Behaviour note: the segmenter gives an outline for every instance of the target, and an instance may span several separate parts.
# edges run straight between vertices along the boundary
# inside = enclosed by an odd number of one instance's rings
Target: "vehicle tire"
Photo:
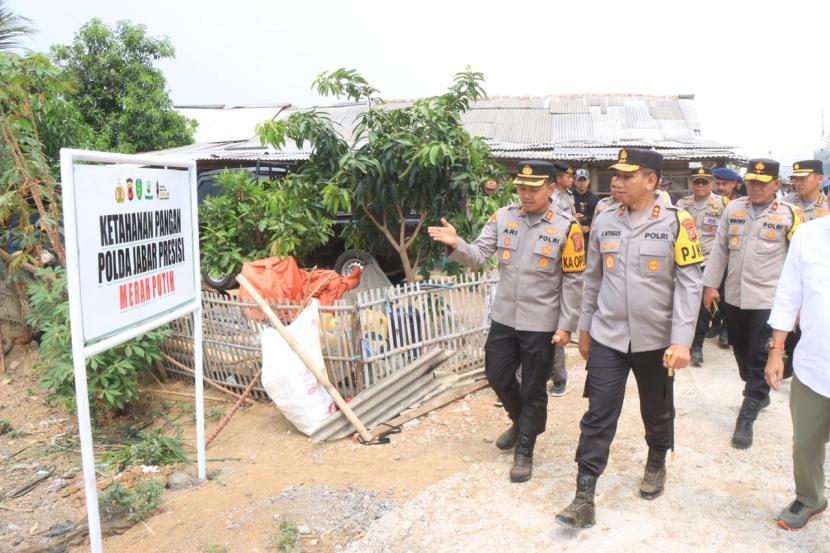
[[[372,257],[367,252],[355,249],[349,249],[339,255],[334,265],[334,270],[342,276],[347,276],[351,274],[355,268],[363,269]]]
[[[210,287],[220,291],[224,291],[233,287],[236,283],[235,279],[239,272],[238,270],[227,274],[221,274],[211,273],[203,269],[202,274],[204,282],[210,286]]]

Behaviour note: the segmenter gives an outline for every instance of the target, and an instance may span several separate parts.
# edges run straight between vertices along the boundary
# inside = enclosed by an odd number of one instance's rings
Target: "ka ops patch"
[[[675,263],[679,266],[686,266],[694,264],[702,263],[704,260],[699,240],[692,216],[687,212],[683,210],[677,212],[678,227],[677,236],[675,242]]]
[[[569,230],[562,256],[562,270],[566,273],[574,273],[583,272],[586,266],[586,258],[584,244],[584,238],[580,227],[577,223],[572,223]]]

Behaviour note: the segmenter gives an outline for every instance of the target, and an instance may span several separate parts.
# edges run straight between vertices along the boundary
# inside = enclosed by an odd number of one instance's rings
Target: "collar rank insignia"
[[[554,213],[552,210],[548,210],[545,214],[544,216],[544,220],[548,222],[549,222],[553,219],[554,215]]]
[[[651,219],[656,219],[658,218],[660,214],[661,208],[659,204],[655,204],[653,208],[649,217]]]

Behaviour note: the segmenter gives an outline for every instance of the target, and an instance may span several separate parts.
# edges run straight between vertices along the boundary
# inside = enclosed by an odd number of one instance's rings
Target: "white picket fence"
[[[334,306],[320,306],[322,350],[329,378],[344,396],[354,396],[413,361],[427,349],[435,346],[451,349],[457,352],[444,370],[463,372],[483,365],[483,347],[489,325],[490,300],[498,275],[492,272],[484,274],[469,274],[361,292],[353,306],[340,301]],[[263,323],[259,308],[222,293],[203,291],[204,349],[206,375],[237,391],[245,388],[261,366],[259,336]],[[172,335],[165,341],[164,350],[171,357],[192,368],[192,329],[189,317],[171,323]],[[294,302],[272,305],[282,322],[289,324],[303,307]],[[167,362],[162,362],[167,372],[189,380],[189,375]],[[262,387],[255,387],[254,396],[266,398]]]

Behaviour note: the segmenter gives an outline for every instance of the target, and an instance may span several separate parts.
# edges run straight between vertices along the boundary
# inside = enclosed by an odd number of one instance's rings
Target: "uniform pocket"
[[[785,241],[784,232],[781,230],[766,228],[762,227],[758,234],[758,239],[756,243],[756,253],[764,255],[773,255],[780,252]]]
[[[618,258],[620,247],[620,239],[607,239],[600,241],[600,253],[602,254],[604,269],[607,273],[612,273],[616,272],[618,263]]]
[[[668,264],[670,249],[670,245],[668,242],[650,241],[644,241],[640,243],[639,254],[639,263],[640,273],[644,275],[658,275],[665,274],[668,270]]]
[[[498,250],[498,259],[500,264],[504,265],[508,265],[512,263],[512,259],[518,248],[519,240],[520,236],[516,235],[506,234],[503,233],[498,236],[497,244]]]
[[[558,242],[559,238],[549,241],[538,240],[533,249],[533,255],[532,259],[534,267],[539,271],[548,272],[552,272],[556,269],[558,260],[560,253],[561,246]]]

